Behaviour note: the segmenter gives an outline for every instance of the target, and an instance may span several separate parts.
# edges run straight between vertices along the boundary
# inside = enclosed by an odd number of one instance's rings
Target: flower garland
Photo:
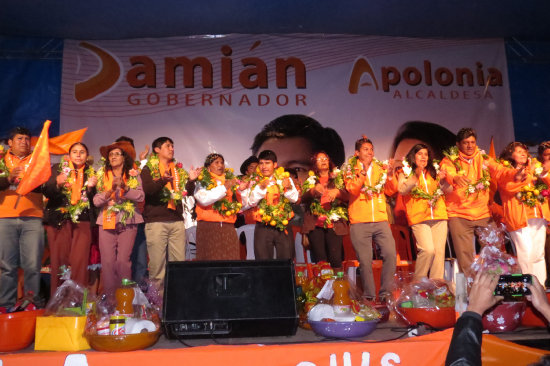
[[[468,184],[465,192],[466,198],[471,194],[476,193],[476,198],[480,192],[488,189],[490,185],[490,175],[485,164],[482,164],[482,177],[477,181],[473,183]],[[454,146],[442,153],[452,162],[456,169],[459,175],[465,175],[465,171],[464,171],[459,163],[459,152],[457,146]],[[489,156],[482,150],[480,150],[481,157],[485,160],[489,159]]]
[[[321,204],[319,198],[314,198],[314,199],[309,208],[312,214],[324,220],[323,226],[326,228],[332,226],[333,222],[340,220],[340,219],[348,221],[348,215],[347,208],[343,206],[341,201],[337,199],[331,202],[331,207],[327,210]],[[335,188],[339,189],[344,189],[344,176],[343,171],[335,167],[330,174],[330,178],[334,180]],[[302,187],[302,192],[306,192],[315,187],[318,181],[319,183],[319,178],[313,171],[309,171],[309,176],[303,184]]]
[[[362,194],[363,193],[370,199],[375,195],[383,192],[385,184],[387,180],[388,161],[381,161],[375,158],[371,161],[376,164],[380,167],[382,171],[378,179],[375,184],[371,185],[367,185],[367,180],[361,190]],[[355,173],[354,172],[355,167],[359,164],[359,160],[357,156],[352,156],[348,161],[345,168],[346,169],[345,176],[346,179],[352,179]]]
[[[87,178],[82,187],[79,201],[74,206],[71,202],[71,187],[75,182],[75,178],[71,176],[71,169],[69,165],[69,156],[64,156],[59,167],[58,172],[66,175],[67,177],[66,183],[62,186],[62,193],[67,198],[68,206],[56,209],[69,217],[73,223],[79,223],[79,215],[85,210],[90,208],[89,198],[87,194],[88,183],[88,179],[96,174],[94,169],[91,165],[85,170],[84,174],[86,174]]]
[[[550,193],[546,184],[540,183],[533,186],[523,186],[520,192],[516,193],[516,198],[521,202],[531,208],[535,207],[539,203],[543,203],[546,197],[548,197]]]
[[[161,202],[166,203],[171,200],[178,201],[182,201],[187,194],[185,186],[189,177],[188,173],[183,167],[182,162],[177,162],[174,158],[174,168],[176,173],[176,177],[174,177],[174,182],[176,183],[179,190],[171,189],[165,186],[161,194]],[[158,155],[153,153],[149,157],[147,161],[146,166],[150,169],[151,177],[155,180],[161,178],[160,170],[159,166],[160,162]]]
[[[427,200],[429,207],[435,207],[440,198],[444,193],[439,184],[440,180],[439,176],[440,166],[437,161],[433,161],[433,167],[435,167],[437,188],[431,193],[424,191],[419,187],[417,185],[412,189],[410,194],[413,198]],[[403,172],[407,179],[412,175],[412,168],[406,159],[403,159],[402,163],[403,165]]]
[[[284,195],[284,188],[282,184],[284,178],[289,178],[290,174],[284,171],[284,167],[279,167],[273,173],[272,178],[274,178],[280,194],[280,198],[278,203],[274,205],[269,205],[264,197],[258,204],[258,213],[262,216],[261,219],[264,224],[275,227],[281,231],[285,231],[289,221],[292,217],[293,213],[292,207],[290,202]],[[259,183],[265,179],[270,179],[264,176],[260,172],[258,167],[257,169],[252,175],[250,180],[254,182],[250,190],[252,191]]]
[[[9,170],[6,164],[4,159],[6,152],[3,145],[0,145],[0,178],[4,178],[9,176]]]
[[[229,200],[225,197],[217,201],[213,204],[213,208],[221,215],[230,216],[235,214],[241,209],[242,205],[241,203],[237,201],[236,191],[239,185],[239,182],[231,187],[232,195],[232,201]],[[217,183],[213,180],[211,174],[206,167],[203,167],[197,179],[198,183],[200,183],[205,189],[210,190],[216,187]],[[225,181],[231,180],[236,178],[234,174],[234,170],[231,168],[225,168]]]
[[[121,203],[117,203],[107,208],[107,213],[111,214],[113,212],[117,213],[121,213],[120,223],[125,226],[128,219],[132,218],[135,214],[135,205],[133,201],[129,200],[125,200]],[[98,180],[96,187],[98,192],[103,193],[105,190],[104,186],[105,168],[105,158],[101,158],[101,166],[96,173]],[[128,188],[133,189],[137,188],[139,184],[137,176],[140,172],[136,169],[131,169],[127,178],[126,184]]]

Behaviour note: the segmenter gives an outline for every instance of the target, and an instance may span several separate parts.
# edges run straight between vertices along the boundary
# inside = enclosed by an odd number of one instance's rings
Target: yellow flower
[[[275,226],[276,225],[276,221],[275,220],[271,220],[270,223],[271,226]]]
[[[231,216],[232,214],[232,212],[231,211],[227,211],[225,212],[226,216]]]
[[[234,171],[234,169],[233,168],[229,168],[229,170],[232,174]]]
[[[282,222],[282,224],[286,226],[287,224],[288,226],[288,220],[284,219]]]
[[[210,190],[215,187],[211,184],[209,185],[208,185],[207,189]]]
[[[4,151],[4,146],[2,145],[0,145],[0,152],[3,151]]]
[[[536,190],[533,190],[533,194],[537,196],[541,193],[540,192],[538,189],[534,189]]]
[[[315,174],[311,169],[308,173],[309,176],[314,176]]]
[[[284,172],[283,175],[286,179],[287,178],[290,176],[289,172]]]
[[[261,216],[262,215],[266,212],[262,209],[259,209],[258,212]]]
[[[503,162],[504,167],[505,166],[509,166],[510,165],[509,161],[505,160]]]
[[[137,188],[138,184],[138,183],[137,179],[133,178],[134,179],[129,179],[128,182],[128,186],[130,189],[134,189]]]
[[[465,175],[465,171],[463,170],[459,170],[458,173],[460,175]]]
[[[277,170],[277,172],[279,175],[284,173],[284,168],[282,167],[278,167]]]

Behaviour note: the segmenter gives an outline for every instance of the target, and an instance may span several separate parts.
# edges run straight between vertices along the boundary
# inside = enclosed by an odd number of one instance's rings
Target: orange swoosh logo
[[[100,68],[98,72],[87,80],[80,82],[75,85],[75,99],[79,102],[84,102],[92,99],[104,93],[114,86],[119,80],[121,73],[121,68],[117,60],[109,53],[98,47],[86,42],[81,42],[79,46],[88,50],[97,56],[100,61]]]

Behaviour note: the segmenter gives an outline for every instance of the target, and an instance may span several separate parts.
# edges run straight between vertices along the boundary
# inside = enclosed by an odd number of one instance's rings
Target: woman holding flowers
[[[202,169],[196,181],[194,196],[196,200],[197,227],[196,240],[196,260],[238,260],[240,256],[240,246],[234,225],[237,215],[242,206],[238,180],[233,174],[233,170],[225,168],[224,158],[221,154],[213,153],[207,156]]]
[[[95,219],[93,203],[91,201],[96,192],[97,177],[93,168],[87,164],[88,149],[85,144],[78,142],[70,146],[68,155],[63,157],[60,163],[53,165],[50,179],[44,184],[43,193],[48,199],[44,214],[44,221],[50,250],[51,272],[51,295],[53,296],[60,283],[60,266],[71,266],[71,279],[83,286],[87,286],[88,272],[87,268],[91,242],[91,226]]]
[[[135,204],[144,200],[144,194],[139,173],[134,167],[135,151],[129,142],[121,141],[99,148],[105,164],[97,173],[98,179],[97,189],[98,193],[94,196],[93,202],[101,210],[96,223],[100,226],[99,235],[99,245],[101,256],[101,274],[104,293],[113,293],[120,286],[122,278],[131,278],[131,264],[130,257],[137,232],[137,224],[142,223],[143,219]]]
[[[302,201],[306,208],[302,230],[302,234],[308,237],[314,261],[329,261],[332,267],[338,269],[342,267],[343,253],[343,236],[347,235],[349,230],[347,222],[347,193],[344,188],[343,176],[340,170],[336,168],[326,153],[322,151],[312,155],[314,170],[309,172],[309,176],[302,186]]]
[[[499,176],[498,187],[502,202],[504,214],[504,222],[516,249],[517,256],[522,272],[535,275],[541,284],[546,282],[546,270],[544,252],[546,229],[550,215],[547,198],[550,179],[547,173],[550,167],[550,162],[541,163],[535,159],[530,159],[527,146],[519,142],[511,142],[500,155],[500,161],[504,168]]]
[[[407,219],[417,243],[418,253],[415,268],[414,279],[418,280],[423,277],[428,277],[432,279],[440,279],[444,277],[445,246],[448,228],[448,218],[443,194],[451,191],[452,187],[444,180],[447,172],[439,169],[438,163],[433,161],[431,150],[424,144],[417,144],[411,148],[403,162],[403,168],[398,174],[398,190],[403,198]]]

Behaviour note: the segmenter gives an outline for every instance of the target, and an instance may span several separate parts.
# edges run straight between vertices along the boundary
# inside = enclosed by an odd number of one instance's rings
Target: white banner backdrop
[[[514,138],[505,52],[503,40],[444,40],[336,35],[295,35],[227,35],[107,41],[65,40],[63,63],[61,114],[61,133],[89,126],[84,140],[97,158],[99,146],[110,143],[122,134],[134,138],[138,152],[159,136],[169,136],[175,141],[175,156],[187,167],[201,165],[209,151],[223,153],[228,164],[236,169],[249,154],[254,137],[265,124],[284,114],[303,114],[316,119],[322,126],[334,128],[343,140],[347,157],[353,153],[355,141],[364,133],[374,142],[376,157],[388,159],[395,133],[404,122],[417,120],[436,123],[455,133],[462,127],[474,127],[478,132],[478,144],[487,149],[492,135],[498,151]],[[280,154],[288,153],[288,147],[273,147]]]

